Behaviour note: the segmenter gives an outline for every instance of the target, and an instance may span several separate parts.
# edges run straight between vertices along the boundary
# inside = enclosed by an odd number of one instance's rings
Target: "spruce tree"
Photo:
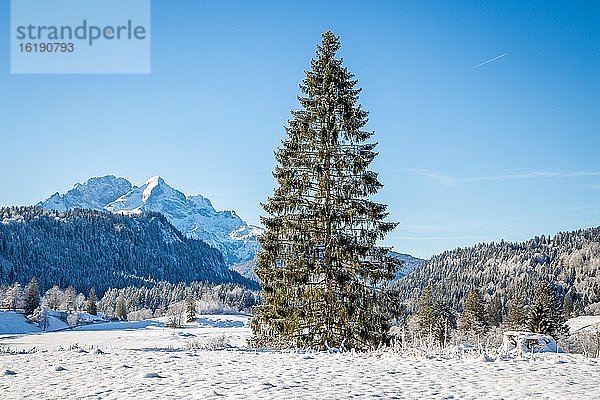
[[[76,291],[73,286],[69,286],[65,289],[64,294],[63,301],[62,305],[61,305],[63,309],[70,312],[76,309],[76,297],[77,295]]]
[[[527,326],[530,331],[554,336],[565,333],[567,329],[564,323],[564,319],[558,298],[552,284],[548,282],[542,282],[538,288],[535,297],[535,302],[530,308],[527,322]]]
[[[421,337],[428,338],[437,343],[443,345],[447,342],[456,326],[456,318],[449,306],[445,303],[434,298],[431,287],[427,287],[422,293],[418,303],[416,317],[417,315],[417,330]]]
[[[191,290],[189,290],[187,295],[186,298],[186,322],[194,322],[196,319],[196,302],[193,295]]]
[[[477,334],[483,334],[487,329],[487,324],[484,304],[482,296],[476,289],[472,288],[468,292],[464,302],[463,312],[460,317],[458,326],[461,331],[466,332],[471,332]]]
[[[487,306],[487,311],[488,325],[491,327],[496,327],[500,326],[503,321],[504,312],[504,308],[502,298],[496,293],[490,300],[489,304]]]
[[[32,315],[37,308],[40,304],[40,297],[39,286],[36,278],[34,276],[26,287],[24,303],[25,303],[24,309],[25,311],[25,315]]]
[[[115,307],[115,316],[121,320],[127,320],[127,315],[128,313],[124,297],[122,293],[120,293]]]
[[[433,328],[438,311],[437,310],[437,305],[434,299],[431,287],[427,287],[422,293],[418,302],[416,315],[417,317],[417,329],[420,334],[425,336],[432,334]]]
[[[372,349],[387,341],[390,322],[395,316],[396,304],[385,286],[394,277],[399,263],[387,256],[389,249],[376,246],[376,241],[382,238],[397,225],[383,220],[387,217],[386,205],[373,202],[368,198],[382,188],[376,173],[367,169],[376,156],[375,143],[367,143],[374,133],[364,130],[368,113],[362,109],[358,101],[357,81],[336,55],[340,47],[339,38],[329,31],[322,35],[322,41],[300,87],[303,94],[299,99],[301,110],[294,111],[286,129],[287,137],[275,153],[277,165],[273,174],[279,185],[263,207],[268,214],[262,221],[266,229],[260,240],[263,251],[258,254],[257,273],[262,286],[264,302],[258,309],[252,325],[258,343],[264,345],[312,348],[341,347],[361,350]]]
[[[568,291],[564,296],[563,305],[564,319],[568,319],[572,317],[574,312],[574,295],[572,291]]]
[[[548,310],[544,304],[539,302],[537,302],[529,307],[527,318],[527,329],[532,332],[546,334],[550,334],[554,331],[551,319],[548,314]]]
[[[510,302],[507,317],[504,323],[507,329],[518,331],[526,328],[527,317],[526,319],[525,305],[521,297],[516,297]]]
[[[91,315],[97,315],[97,301],[94,287],[90,288],[90,289],[87,301],[86,308],[86,312]]]

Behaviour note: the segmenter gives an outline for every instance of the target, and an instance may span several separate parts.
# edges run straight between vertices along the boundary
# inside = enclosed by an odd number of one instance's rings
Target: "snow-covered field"
[[[427,357],[386,351],[367,354],[256,351],[242,348],[250,334],[247,316],[200,316],[197,323],[178,329],[165,328],[162,320],[99,324],[66,331],[21,335],[0,336],[0,344],[5,352],[0,354],[0,399],[122,399],[126,398],[155,399],[217,399],[224,398],[287,399],[338,399],[342,398],[425,399],[600,399],[600,360],[565,354],[536,354],[534,359],[504,359]],[[11,354],[5,351],[28,351],[35,348],[35,353]]]

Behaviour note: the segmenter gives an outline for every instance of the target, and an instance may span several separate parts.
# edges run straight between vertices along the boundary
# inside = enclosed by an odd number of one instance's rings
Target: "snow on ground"
[[[569,328],[571,334],[578,333],[578,332],[597,328],[600,329],[600,316],[578,316],[580,317],[571,318],[566,322]]]
[[[15,334],[36,333],[42,331],[35,323],[29,322],[23,314],[10,311],[0,311],[0,339],[2,334]],[[48,319],[49,324],[47,330],[50,331],[54,331],[67,328],[68,324],[53,316],[49,316]]]
[[[456,358],[428,357],[390,352],[377,352],[365,354],[257,351],[222,345],[241,346],[249,336],[248,316],[200,316],[198,322],[179,329],[165,328],[162,320],[99,324],[66,331],[25,335],[0,340],[4,345],[14,350],[25,350],[37,347],[39,351],[26,354],[0,353],[0,391],[2,399],[121,399],[132,398],[155,399],[309,399],[374,398],[399,399],[600,399],[600,360],[565,354],[536,354],[533,360],[527,358],[517,359]],[[217,350],[198,349],[202,343],[212,343]]]
[[[209,344],[226,335],[229,346],[244,347],[250,332],[248,328],[249,317],[244,315],[200,315],[196,322],[177,329],[164,327],[167,317],[134,322],[123,321],[119,322],[109,322],[82,326],[57,332],[51,332],[5,337],[0,336],[0,345],[12,351],[30,351],[31,349],[49,351],[55,351],[72,347],[76,345],[86,350],[94,350],[99,348],[103,351],[124,350],[182,350],[196,345]]]

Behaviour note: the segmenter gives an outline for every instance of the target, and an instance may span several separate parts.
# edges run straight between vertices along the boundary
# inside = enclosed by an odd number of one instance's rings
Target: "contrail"
[[[508,53],[509,52],[505,52],[505,53],[485,61],[472,67],[472,69],[475,69],[484,65],[488,63],[492,62],[501,58],[507,55]]]

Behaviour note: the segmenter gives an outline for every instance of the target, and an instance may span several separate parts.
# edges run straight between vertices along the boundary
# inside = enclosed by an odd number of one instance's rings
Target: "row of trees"
[[[553,284],[545,282],[539,284],[532,303],[527,303],[521,298],[513,299],[510,303],[507,318],[499,324],[495,314],[495,305],[491,303],[486,306],[481,292],[474,288],[470,289],[463,300],[463,310],[458,316],[448,303],[435,296],[431,287],[427,287],[419,299],[415,315],[417,319],[417,331],[423,337],[428,337],[439,343],[447,343],[454,330],[458,329],[467,338],[479,337],[485,334],[492,328],[499,326],[511,330],[525,330],[537,333],[547,334],[556,337],[567,333],[564,315],[559,299]]]
[[[197,312],[206,313],[214,313],[225,312],[229,313],[248,312],[260,301],[260,294],[243,286],[231,284],[218,285],[196,282],[187,285],[183,283],[177,284],[162,282],[150,288],[144,287],[127,287],[119,289],[109,289],[98,302],[94,288],[88,292],[88,296],[77,292],[72,286],[62,289],[54,285],[41,296],[37,279],[33,278],[24,288],[18,282],[9,286],[5,285],[0,286],[0,308],[8,310],[22,310],[27,317],[43,328],[47,327],[49,311],[58,311],[63,318],[76,318],[69,324],[74,325],[79,314],[85,312],[91,315],[103,314],[108,318],[114,318],[122,320],[137,320],[157,317],[168,316],[170,325],[179,326],[185,321],[194,321]]]
[[[251,312],[261,299],[260,293],[240,285],[230,284],[221,284],[217,285],[198,282],[173,284],[168,282],[161,282],[151,287],[137,287],[131,286],[123,288],[112,288],[107,291],[98,304],[99,311],[109,316],[113,316],[122,319],[140,319],[166,316],[175,307],[183,307],[193,299],[198,312],[210,314],[223,313]]]
[[[5,285],[0,285],[0,307],[9,310],[23,310],[26,315],[32,315],[38,307],[44,307],[51,310],[71,312],[84,311],[92,315],[97,315],[97,301],[94,288],[90,288],[87,299],[84,294],[78,293],[71,285],[63,290],[56,285],[46,291],[42,298],[38,282],[34,276],[24,289],[18,281],[9,286]]]

